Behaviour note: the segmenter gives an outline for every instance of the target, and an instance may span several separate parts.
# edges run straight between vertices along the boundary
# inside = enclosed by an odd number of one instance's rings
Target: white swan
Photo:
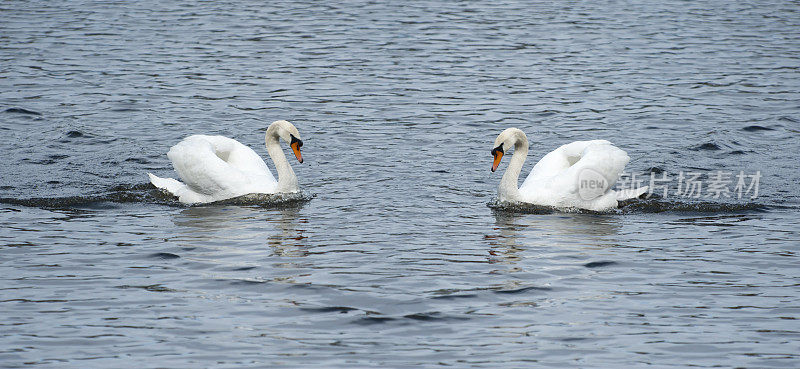
[[[647,191],[647,186],[619,191],[611,190],[630,159],[626,152],[614,146],[606,140],[578,141],[566,144],[545,155],[534,167],[521,186],[517,187],[519,175],[528,152],[529,144],[524,132],[516,128],[508,128],[497,137],[492,152],[494,159],[492,173],[496,170],[506,150],[515,149],[505,173],[501,179],[498,191],[499,200],[507,202],[520,202],[560,208],[578,208],[596,211],[604,211],[617,208],[618,201],[637,197]]]
[[[279,144],[279,137],[289,144],[299,162],[303,162],[300,149],[303,145],[297,128],[286,120],[280,120],[272,123],[266,131],[265,140],[267,151],[274,163],[278,174],[277,181],[261,157],[248,147],[233,139],[221,136],[195,135],[186,138],[171,148],[167,154],[183,183],[171,178],[160,178],[148,172],[152,184],[177,196],[181,202],[189,204],[214,202],[252,193],[272,194],[277,193],[294,193],[299,191],[297,178]]]

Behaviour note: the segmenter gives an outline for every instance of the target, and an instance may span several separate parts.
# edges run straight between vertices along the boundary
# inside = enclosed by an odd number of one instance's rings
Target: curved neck
[[[528,141],[524,134],[517,134],[515,137],[514,152],[507,168],[500,182],[498,193],[499,201],[521,201],[521,198],[518,187],[518,181],[520,173],[527,156],[529,146]]]
[[[288,162],[284,153],[280,146],[279,137],[276,131],[268,129],[265,140],[267,151],[275,166],[278,178],[278,183],[277,192],[297,192],[299,189],[296,175]]]

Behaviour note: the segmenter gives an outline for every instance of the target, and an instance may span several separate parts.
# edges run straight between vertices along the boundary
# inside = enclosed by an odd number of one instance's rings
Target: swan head
[[[495,172],[497,169],[505,152],[515,145],[523,139],[527,141],[524,132],[516,128],[508,128],[499,134],[495,140],[494,147],[491,151],[494,159],[491,171]]]
[[[303,160],[300,149],[303,145],[299,132],[293,124],[285,120],[279,120],[272,123],[268,128],[266,134],[266,141],[268,142],[271,136],[276,138],[280,138],[289,144],[299,163],[303,163]]]

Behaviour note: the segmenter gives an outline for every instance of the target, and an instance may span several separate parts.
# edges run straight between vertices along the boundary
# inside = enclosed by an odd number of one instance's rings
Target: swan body
[[[267,150],[275,165],[278,176],[277,181],[263,160],[255,151],[233,139],[221,136],[193,135],[186,138],[171,148],[167,154],[180,178],[183,182],[170,178],[160,178],[148,172],[152,184],[177,196],[181,202],[189,204],[213,202],[253,193],[271,194],[278,193],[293,193],[299,191],[297,179],[280,146],[279,139],[283,139],[289,144],[299,162],[303,162],[300,150],[302,144],[299,133],[295,126],[283,119],[272,123],[268,128],[265,135],[265,142]]]
[[[619,191],[615,191],[611,189],[617,181],[625,166],[631,160],[625,152],[605,140],[577,141],[563,145],[544,156],[534,167],[521,186],[517,187],[519,175],[528,153],[529,145],[526,135],[520,129],[510,128],[498,135],[492,152],[494,159],[492,171],[496,170],[505,151],[514,148],[514,152],[504,175],[501,180],[498,191],[499,201],[518,202],[561,208],[578,208],[596,211],[606,211],[618,207],[618,201],[637,197],[647,191],[647,186]]]

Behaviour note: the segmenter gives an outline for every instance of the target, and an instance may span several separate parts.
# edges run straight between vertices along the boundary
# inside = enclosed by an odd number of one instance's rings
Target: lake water
[[[780,1],[552,2],[532,4],[514,1],[297,3],[293,2],[28,2],[0,3],[0,240],[0,367],[321,367],[707,367],[800,368],[800,244],[798,240],[800,122],[800,3]],[[523,211],[493,205],[502,170],[490,174],[492,143],[499,132],[512,125],[525,131],[533,144],[523,177],[543,154],[573,140],[608,139],[631,155],[628,172],[647,181],[666,178],[667,196],[636,201],[610,213]],[[145,172],[174,178],[166,150],[188,134],[219,134],[238,139],[268,159],[263,144],[264,128],[278,118],[292,121],[302,133],[304,164],[292,163],[310,202],[280,204],[249,200],[189,208],[149,186]],[[697,172],[705,186],[697,199],[677,192],[678,176]],[[715,198],[709,189],[719,171],[729,192]]]

